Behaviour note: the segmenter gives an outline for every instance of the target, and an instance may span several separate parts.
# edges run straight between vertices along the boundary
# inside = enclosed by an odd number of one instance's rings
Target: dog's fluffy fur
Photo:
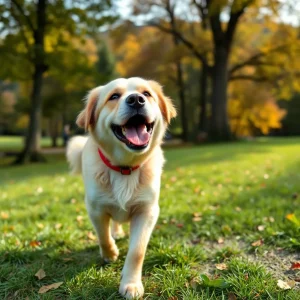
[[[101,255],[105,261],[115,261],[118,256],[118,249],[114,239],[125,236],[120,223],[130,221],[130,242],[128,252],[123,269],[119,292],[128,299],[143,296],[144,290],[141,280],[142,266],[148,242],[159,213],[158,201],[162,168],[164,162],[162,150],[160,146],[167,127],[171,119],[176,116],[176,112],[170,99],[164,95],[162,89],[158,83],[138,78],[130,78],[128,79],[117,79],[104,86],[93,89],[87,97],[84,110],[80,113],[77,119],[77,124],[89,131],[89,137],[81,137],[77,136],[70,140],[67,151],[67,158],[73,173],[78,173],[82,171],[85,187],[85,201],[88,213],[98,237]],[[126,131],[126,124],[135,113],[142,114],[147,124],[152,124],[153,128],[142,132],[150,139],[144,144],[140,141],[137,146],[120,140],[112,129],[113,123]],[[98,154],[98,147],[114,166],[140,166],[129,175],[124,175],[107,167]],[[143,104],[141,108],[132,107],[128,100],[133,94],[138,96]],[[113,222],[110,229],[110,222],[111,218]]]

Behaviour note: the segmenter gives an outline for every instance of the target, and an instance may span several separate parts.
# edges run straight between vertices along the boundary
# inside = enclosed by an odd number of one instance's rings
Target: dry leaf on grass
[[[5,212],[1,212],[1,219],[5,219],[4,220],[9,218],[9,214]]]
[[[82,222],[83,218],[83,216],[79,215],[76,217],[77,222],[80,223]]]
[[[219,244],[223,244],[224,242],[224,238],[220,237],[220,239],[219,237],[217,241],[218,243]]]
[[[46,277],[46,274],[44,270],[43,269],[39,269],[35,275],[39,280],[44,279],[42,278]]]
[[[31,241],[29,244],[30,246],[34,248],[40,246],[41,244],[41,242],[39,241],[33,240],[35,241]]]
[[[199,217],[194,217],[192,218],[193,222],[198,222],[202,220],[202,218],[198,216]]]
[[[227,270],[228,268],[226,264],[224,263],[219,263],[221,264],[216,264],[215,267],[219,270]]]
[[[263,240],[261,239],[259,240],[258,240],[252,243],[251,245],[255,247],[257,247],[263,245]]]
[[[39,294],[43,294],[47,292],[52,289],[56,289],[64,283],[62,282],[57,282],[59,283],[54,283],[46,286],[42,286],[39,290],[38,292]]]
[[[287,282],[286,282],[282,280],[278,280],[277,282],[277,286],[282,289],[285,290],[287,290],[293,288],[295,285],[295,281],[291,280]]]
[[[264,225],[260,225],[257,227],[258,231],[264,231],[265,227]]]
[[[237,299],[236,295],[232,292],[229,292],[228,295],[228,300],[236,300]]]
[[[298,260],[297,262],[293,262],[290,269],[294,270],[295,269],[300,269],[300,263]]]
[[[97,238],[92,232],[88,232],[87,235],[88,239],[92,240],[96,240]]]

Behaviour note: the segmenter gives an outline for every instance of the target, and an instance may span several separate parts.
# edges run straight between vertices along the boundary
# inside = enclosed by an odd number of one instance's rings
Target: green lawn
[[[25,137],[19,136],[0,136],[0,151],[18,151],[21,149],[22,149],[24,138]],[[51,145],[51,139],[48,137],[43,137],[41,140],[41,146],[44,147],[50,147]],[[62,145],[62,139],[60,138],[58,138],[58,145]]]
[[[300,270],[289,270],[293,261],[300,260],[300,138],[262,139],[252,142],[212,145],[165,150],[167,162],[163,176],[160,201],[161,205],[161,214],[147,251],[144,267],[145,299],[300,299],[299,281]],[[83,201],[84,190],[81,178],[69,175],[67,166],[62,155],[51,155],[47,164],[39,164],[20,167],[1,167],[0,172],[0,233],[0,280],[0,299],[101,299],[119,299],[117,291],[120,278],[120,273],[128,247],[128,237],[118,241],[120,256],[118,261],[109,265],[102,264],[89,220],[86,213]],[[44,294],[37,294],[41,286],[63,281],[61,286]],[[277,286],[277,279],[287,281],[292,278],[296,284],[292,289],[284,290]],[[39,280],[33,275],[42,268],[47,276]],[[225,270],[218,270],[216,264],[224,263]]]

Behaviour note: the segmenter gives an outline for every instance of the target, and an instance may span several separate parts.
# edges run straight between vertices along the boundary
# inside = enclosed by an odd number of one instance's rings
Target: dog
[[[67,159],[74,174],[82,172],[85,188],[85,202],[88,214],[97,234],[102,258],[107,262],[115,261],[119,253],[114,239],[123,238],[124,234],[121,223],[130,221],[130,240],[129,247],[122,272],[119,293],[127,299],[144,296],[144,288],[141,280],[143,263],[148,242],[159,215],[159,199],[161,175],[164,159],[161,144],[169,123],[176,115],[176,110],[170,98],[164,95],[162,88],[157,82],[136,77],[127,79],[123,78],[114,80],[103,86],[97,87],[90,91],[85,102],[85,107],[80,113],[76,121],[77,125],[89,132],[89,137],[76,136],[70,140],[67,149]],[[112,224],[110,228],[110,220],[112,220]]]

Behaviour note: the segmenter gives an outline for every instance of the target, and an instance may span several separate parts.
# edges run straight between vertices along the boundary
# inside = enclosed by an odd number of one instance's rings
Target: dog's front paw
[[[116,261],[119,255],[119,251],[115,243],[113,243],[109,245],[101,245],[100,248],[100,254],[102,258],[103,258],[106,263],[110,263],[111,262]]]
[[[121,282],[119,290],[119,293],[127,299],[139,298],[143,296],[144,292],[144,288],[141,281],[139,281],[137,282],[123,283]]]

